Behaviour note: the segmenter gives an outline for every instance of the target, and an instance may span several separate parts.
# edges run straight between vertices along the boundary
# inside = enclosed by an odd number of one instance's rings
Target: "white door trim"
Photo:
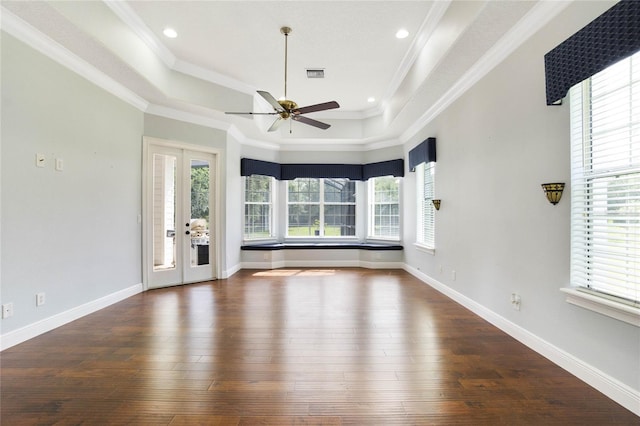
[[[149,290],[149,268],[152,263],[152,248],[150,244],[150,236],[152,232],[152,222],[149,218],[150,214],[150,198],[151,179],[149,159],[149,153],[150,147],[171,148],[201,152],[214,155],[214,207],[215,223],[210,225],[210,230],[214,232],[213,247],[215,254],[212,260],[214,264],[216,279],[221,279],[223,254],[222,234],[221,179],[221,158],[222,152],[218,149],[200,145],[151,137],[143,136],[142,199],[142,274],[144,291]]]

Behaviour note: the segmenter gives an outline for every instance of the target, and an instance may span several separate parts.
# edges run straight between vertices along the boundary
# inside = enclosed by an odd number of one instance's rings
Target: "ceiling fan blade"
[[[268,130],[266,131],[271,132],[276,131],[284,120],[280,117],[278,117],[272,124]]]
[[[269,93],[265,91],[262,91],[258,90],[257,93],[261,95],[268,103],[272,105],[275,110],[279,112],[283,112],[284,110],[283,108],[273,96]]]
[[[325,130],[329,128],[330,126],[329,124],[325,123],[303,116],[298,115],[294,115],[290,117],[296,121],[297,121]]]
[[[340,108],[339,104],[335,101],[330,101],[332,102],[327,102],[319,104],[302,107],[294,109],[291,112],[295,114],[304,114],[312,112],[322,111],[331,109]]]

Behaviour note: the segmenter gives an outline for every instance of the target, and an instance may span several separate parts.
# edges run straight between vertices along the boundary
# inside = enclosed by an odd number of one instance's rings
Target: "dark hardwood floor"
[[[504,424],[509,425],[639,425],[640,418],[402,270],[382,271],[359,269],[286,269],[270,271],[241,271],[229,279],[145,292],[0,353],[2,425],[40,424],[225,425],[255,424],[284,425]]]

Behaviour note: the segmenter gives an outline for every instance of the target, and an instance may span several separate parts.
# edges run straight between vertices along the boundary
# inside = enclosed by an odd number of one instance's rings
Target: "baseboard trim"
[[[12,331],[6,333],[0,336],[0,351],[4,350],[33,338],[75,320],[97,311],[139,293],[143,292],[143,284],[140,283],[76,307]]]
[[[454,290],[435,279],[404,263],[403,269],[433,288],[465,307],[522,343],[591,386],[635,414],[640,416],[640,391],[636,390],[567,352],[490,310],[464,295]]]
[[[242,269],[242,265],[241,264],[237,264],[232,267],[222,272],[222,275],[218,278],[225,279],[230,277]]]

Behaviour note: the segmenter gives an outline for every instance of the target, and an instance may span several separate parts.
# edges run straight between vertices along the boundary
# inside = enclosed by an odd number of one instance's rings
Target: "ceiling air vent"
[[[324,78],[324,69],[318,68],[314,68],[316,69],[308,69],[306,70],[308,79],[309,78]]]

